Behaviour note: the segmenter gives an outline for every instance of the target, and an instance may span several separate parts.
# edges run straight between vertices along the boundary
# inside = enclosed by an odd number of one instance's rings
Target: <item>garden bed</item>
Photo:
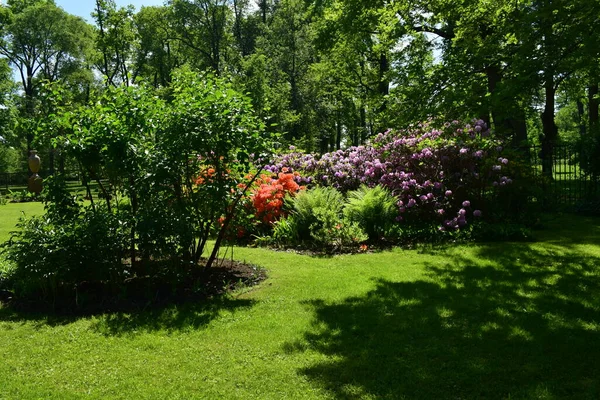
[[[64,286],[59,287],[53,302],[37,300],[33,297],[29,299],[20,299],[15,297],[12,292],[0,289],[0,302],[20,311],[40,311],[61,314],[88,315],[119,311],[136,312],[153,308],[159,308],[174,304],[180,304],[188,302],[202,302],[217,296],[224,296],[237,290],[257,285],[266,278],[266,271],[260,267],[234,260],[220,260],[217,265],[205,270],[201,267],[191,268],[178,274],[144,276],[127,279],[118,286],[112,285],[108,282],[90,281],[80,282],[76,287]],[[47,298],[47,294],[39,293],[38,299]]]

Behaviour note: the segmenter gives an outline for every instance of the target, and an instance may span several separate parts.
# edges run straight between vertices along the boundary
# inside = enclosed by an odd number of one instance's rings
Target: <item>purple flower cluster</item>
[[[455,121],[445,124],[439,129],[434,129],[429,121],[405,130],[384,132],[377,135],[369,145],[355,147],[324,154],[320,156],[293,151],[278,157],[266,169],[275,174],[286,168],[291,172],[297,171],[301,174],[296,179],[299,184],[315,184],[334,187],[344,192],[358,188],[362,183],[370,186],[381,185],[390,190],[398,199],[398,209],[403,221],[440,220],[441,229],[458,229],[465,226],[471,216],[479,217],[483,214],[481,210],[472,208],[472,203],[481,203],[483,197],[513,182],[504,170],[510,161],[501,154],[503,150],[501,143],[491,138],[489,130],[483,120],[474,120],[469,125]]]

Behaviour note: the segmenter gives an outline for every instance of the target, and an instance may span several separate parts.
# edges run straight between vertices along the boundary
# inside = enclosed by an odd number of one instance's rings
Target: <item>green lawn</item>
[[[535,243],[502,243],[386,251],[381,253],[318,258],[261,249],[235,249],[235,257],[267,267],[270,276],[260,287],[205,304],[187,305],[133,315],[113,314],[87,318],[62,318],[20,313],[0,308],[0,399],[59,399],[82,398],[140,399],[570,399],[599,399],[600,391],[600,220],[568,216],[549,221]],[[18,210],[0,206],[0,222],[18,218]]]
[[[27,184],[21,185],[0,185],[0,196],[9,199],[14,196],[15,197],[19,197],[22,193],[27,192]],[[67,181],[66,184],[71,193],[76,194],[83,198],[87,196],[87,192],[85,186],[78,181]],[[99,187],[97,182],[90,182],[89,185],[92,196],[96,199],[98,199],[99,191]],[[11,196],[10,191],[14,194]]]
[[[27,203],[9,203],[5,205],[0,205],[0,243],[2,243],[9,239],[10,235],[10,232],[15,230],[15,226],[21,215],[29,216],[42,213],[43,211],[43,205],[39,202],[29,202]],[[5,267],[5,262],[0,254],[0,271]],[[0,391],[0,399],[3,399],[1,393],[1,388]]]

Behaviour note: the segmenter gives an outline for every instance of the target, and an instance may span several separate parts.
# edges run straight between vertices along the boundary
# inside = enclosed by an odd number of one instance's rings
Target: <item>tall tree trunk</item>
[[[599,92],[599,86],[598,81],[594,81],[588,88],[588,105],[589,109],[588,112],[589,126],[591,132],[598,133],[599,121],[599,101],[597,97]]]
[[[500,134],[502,134],[502,129],[504,129],[504,119],[499,112],[496,107],[494,103],[497,86],[501,81],[502,78],[499,67],[495,65],[485,67],[485,71],[487,79],[488,92],[492,101],[490,105],[490,113],[494,124],[493,126],[496,131]]]
[[[245,45],[241,26],[243,15],[242,16],[243,10],[240,6],[239,0],[233,0],[234,22],[233,31],[234,29],[234,35],[238,43],[239,47],[241,53],[244,57],[248,55],[248,50]]]
[[[328,149],[329,143],[329,137],[322,134],[320,138],[320,144],[319,142],[320,149],[320,153],[322,154],[328,152],[329,148]]]
[[[528,140],[527,134],[527,130],[526,117],[523,109],[517,108],[519,109],[514,110],[514,117],[507,118],[504,122],[506,130],[512,132],[511,139],[511,143],[513,147],[521,149],[525,147]]]
[[[352,145],[354,146],[358,146],[360,141],[360,133],[359,133],[361,129],[360,124],[360,119],[356,112],[355,106],[354,108],[353,106],[352,113]]]
[[[331,126],[331,132],[329,136],[329,141],[328,152],[333,152],[335,149],[336,137],[337,127],[337,123],[334,121]]]
[[[389,79],[387,75],[389,70],[389,61],[386,53],[382,52],[379,59],[379,76],[378,93],[381,97],[382,102],[379,108],[378,112],[380,113],[379,124],[377,128],[378,132],[383,132],[387,127],[388,122],[385,120],[382,121],[381,117],[387,109],[387,97],[389,94],[389,88],[390,84]]]
[[[579,125],[580,136],[585,136],[586,134],[586,125],[584,115],[584,105],[581,99],[579,97],[576,102],[577,106]]]
[[[102,52],[103,58],[103,66],[104,71],[100,71],[105,74],[107,78],[106,85],[108,86],[110,85],[115,86],[113,80],[113,74],[109,73],[108,57],[106,49],[103,44]],[[103,42],[104,41],[105,33],[104,27],[103,12],[100,2],[96,0],[96,10],[98,17],[97,21],[99,30],[99,34]]]
[[[268,3],[267,5],[267,0],[261,0],[259,4],[259,8],[261,12],[262,20],[263,24],[266,24],[267,13]]]
[[[379,80],[378,91],[381,96],[387,96],[389,93],[389,80],[387,76],[389,69],[389,63],[388,58],[386,53],[381,53],[379,60]]]
[[[337,150],[341,149],[342,133],[342,127],[341,120],[339,111],[337,114],[336,131],[336,150]]]
[[[27,71],[27,75],[25,88],[25,112],[27,118],[33,118],[35,110],[34,96],[33,83],[33,71],[28,66]],[[25,135],[26,137],[27,152],[26,157],[30,156],[32,149],[32,144],[34,136],[30,126],[26,126],[27,131]],[[33,173],[28,166],[28,174],[30,177]]]
[[[59,172],[62,174],[64,174],[65,170],[65,157],[64,152],[59,150],[58,157],[59,155]]]
[[[541,116],[543,129],[542,148],[541,156],[542,162],[542,168],[543,174],[551,178],[552,176],[552,169],[553,149],[558,137],[558,129],[555,120],[555,96],[554,77],[552,72],[546,72],[546,78],[544,87],[545,93],[545,107]]]
[[[361,132],[360,142],[361,144],[365,143],[368,137],[368,129],[367,124],[366,111],[364,103],[360,105],[360,134]]]
[[[525,111],[521,107],[512,108],[504,107],[500,109],[497,105],[511,104],[516,103],[516,99],[502,99],[498,97],[497,88],[503,78],[500,69],[497,65],[492,65],[485,68],[488,84],[488,92],[493,100],[490,106],[490,111],[494,124],[494,128],[499,137],[506,139],[510,137],[513,147],[521,147],[527,140],[527,130]],[[485,118],[481,118],[487,122]]]

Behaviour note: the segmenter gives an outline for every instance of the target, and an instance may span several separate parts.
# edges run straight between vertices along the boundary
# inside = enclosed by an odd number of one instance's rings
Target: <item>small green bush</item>
[[[332,208],[321,207],[314,209],[314,216],[316,221],[310,225],[310,235],[316,245],[329,250],[338,251],[354,246],[366,241],[368,237],[357,223],[340,218],[340,214],[335,212]]]
[[[393,223],[398,214],[395,197],[388,190],[380,186],[376,186],[372,188],[363,185],[359,189],[349,192],[344,210],[344,214],[348,220],[357,223],[365,232],[371,241],[380,241],[385,235],[387,230]]]
[[[13,263],[15,267],[8,274],[10,285],[18,297],[53,302],[60,298],[68,301],[70,297],[76,295],[77,286],[85,282],[110,282],[116,285],[127,277],[130,271],[122,262],[124,251],[128,246],[128,237],[118,217],[104,208],[97,206],[95,211],[89,206],[69,218],[58,220],[50,214],[29,218],[22,217],[11,237],[3,246],[6,259]]]
[[[259,239],[259,244],[261,241],[267,244],[272,244],[280,246],[292,245],[300,242],[299,233],[300,229],[298,225],[298,218],[292,215],[275,222],[273,228],[271,236],[264,237]]]
[[[262,241],[271,244],[285,246],[302,245],[306,247],[315,247],[327,251],[340,251],[366,241],[368,237],[358,223],[344,218],[344,197],[339,191],[333,188],[318,187],[307,191],[301,192],[295,197],[289,200],[289,206],[292,210],[290,215],[274,224],[272,235],[267,239]]]
[[[344,206],[344,198],[342,194],[334,188],[328,187],[318,187],[313,189],[301,192],[291,200],[292,215],[295,221],[296,235],[299,241],[309,241],[313,239],[311,233],[318,229],[323,222],[319,220],[319,215],[324,215],[325,211],[317,211],[320,210],[326,210],[330,213],[337,216],[339,222]]]
[[[578,162],[583,171],[593,176],[600,176],[600,130],[592,130],[588,135],[584,135],[579,138],[575,145],[576,154],[578,154]]]

